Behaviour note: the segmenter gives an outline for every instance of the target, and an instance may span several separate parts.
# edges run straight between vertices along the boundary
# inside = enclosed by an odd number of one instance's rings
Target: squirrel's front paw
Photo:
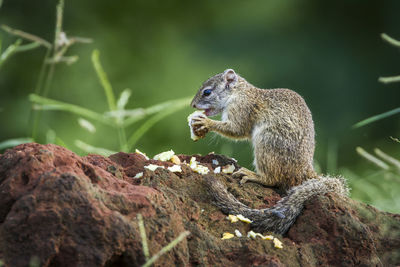
[[[192,122],[191,124],[194,134],[199,137],[202,138],[210,131],[210,122],[211,120],[209,118],[201,116],[202,117],[198,116],[200,117],[196,117],[192,118]]]

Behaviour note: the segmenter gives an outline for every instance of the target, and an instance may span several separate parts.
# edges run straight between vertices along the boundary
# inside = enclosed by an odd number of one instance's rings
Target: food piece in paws
[[[188,124],[190,128],[191,135],[191,139],[195,141],[200,140],[198,139],[204,138],[208,131],[208,129],[204,129],[200,130],[198,129],[202,127],[200,126],[192,126],[193,120],[195,118],[201,117],[205,117],[206,116],[204,111],[196,111],[194,112],[188,116],[187,121],[188,119]]]

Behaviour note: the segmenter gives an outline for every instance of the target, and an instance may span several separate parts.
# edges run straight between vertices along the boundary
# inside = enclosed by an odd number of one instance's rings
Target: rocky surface
[[[400,215],[382,212],[370,206],[348,199],[342,199],[333,194],[317,197],[308,202],[302,214],[285,236],[277,236],[283,243],[283,249],[275,248],[272,241],[258,238],[254,240],[246,237],[251,225],[240,222],[231,224],[222,213],[213,206],[203,183],[203,175],[194,172],[185,164],[181,164],[182,173],[173,173],[165,169],[148,170],[143,167],[149,164],[156,164],[168,167],[174,163],[149,160],[139,154],[118,153],[107,158],[96,155],[81,157],[61,147],[53,145],[41,145],[32,143],[18,146],[0,155],[0,257],[6,266],[28,266],[32,260],[39,261],[41,266],[139,266],[145,263],[137,217],[138,212],[143,215],[150,254],[152,256],[187,229],[190,235],[156,262],[155,266],[189,266],[193,265],[214,266],[392,266],[400,265]],[[251,207],[262,208],[274,205],[280,198],[279,194],[256,184],[248,183],[241,187],[229,174],[210,174],[216,179],[222,179],[237,198]],[[210,155],[195,158],[211,170],[217,167],[212,161],[217,159],[218,165],[237,164],[224,156]],[[223,232],[233,232],[237,228],[244,236],[225,240],[220,239]],[[190,162],[190,156],[180,155],[181,161]],[[144,173],[143,178],[133,178],[140,172]]]

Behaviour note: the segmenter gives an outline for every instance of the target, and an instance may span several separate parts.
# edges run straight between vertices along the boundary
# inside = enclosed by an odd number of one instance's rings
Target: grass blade
[[[88,144],[80,140],[75,140],[74,144],[79,148],[87,153],[96,154],[97,154],[108,157],[109,156],[113,154],[117,153],[117,152],[103,148],[95,147]]]
[[[24,143],[28,143],[33,142],[33,139],[31,138],[16,138],[14,139],[10,139],[0,142],[0,150],[10,147],[13,147]]]
[[[128,102],[131,95],[131,90],[129,89],[125,89],[121,94],[117,102],[117,110],[124,110],[126,105]]]
[[[387,112],[370,117],[355,124],[352,128],[357,128],[362,127],[366,125],[376,121],[381,120],[390,116],[400,113],[400,108],[396,108]]]
[[[134,132],[129,139],[127,145],[128,143],[128,149],[131,150],[132,148],[143,135],[156,123],[165,117],[179,110],[188,106],[188,99],[183,99],[175,102],[175,105],[165,110],[161,111],[149,119],[140,126],[139,129]]]
[[[378,80],[378,81],[383,83],[385,84],[397,82],[400,82],[400,74],[399,76],[385,77],[380,77]]]
[[[384,33],[382,33],[381,36],[382,39],[392,45],[396,47],[400,47],[400,41],[397,40],[391,37]]]
[[[385,153],[379,149],[377,148],[375,148],[374,152],[380,157],[387,162],[390,163],[399,170],[400,170],[400,161],[393,157]]]
[[[124,116],[128,116],[127,117],[123,123],[123,127],[127,127],[149,115],[151,115],[166,109],[173,107],[177,105],[182,107],[186,106],[190,106],[189,105],[191,98],[181,98],[183,99],[171,100],[154,105],[147,108],[142,108],[131,110],[126,110],[122,112],[124,112]],[[107,114],[113,115],[113,111]]]
[[[102,66],[100,62],[99,55],[100,54],[99,50],[94,50],[92,53],[92,62],[99,79],[102,86],[104,88],[108,104],[110,111],[116,110],[116,106],[115,99],[112,87]]]
[[[96,128],[91,122],[87,120],[82,118],[78,118],[78,124],[84,129],[93,134],[94,133],[96,132]]]
[[[142,248],[145,258],[146,261],[148,261],[150,257],[147,241],[146,233],[144,225],[143,217],[142,214],[138,213],[137,215],[139,230],[141,236],[142,242]]]
[[[387,164],[371,154],[367,152],[362,148],[361,147],[357,147],[356,149],[357,153],[369,161],[376,165],[380,168],[384,170],[388,170],[391,168]]]
[[[31,43],[23,45],[19,45],[21,46],[17,47],[16,52],[23,52],[35,49],[36,48],[40,47],[40,43],[36,42],[31,42]]]
[[[20,45],[22,41],[21,39],[18,39],[15,43],[7,47],[7,48],[0,56],[0,66],[10,57],[15,53],[16,53],[16,50]]]
[[[148,267],[152,265],[155,262],[164,254],[173,248],[180,242],[190,234],[189,230],[184,232],[182,232],[177,238],[170,242],[167,246],[163,247],[160,251],[151,257],[142,267]]]
[[[59,39],[60,41],[60,35],[62,31],[63,9],[64,11],[64,0],[60,0],[56,8],[56,23],[54,40],[54,44],[55,50],[54,48],[55,53],[57,51],[60,44]]]
[[[30,94],[29,97],[30,101],[34,103],[39,104],[38,108],[45,110],[55,110],[66,111],[80,116],[100,122],[104,124],[109,125],[115,127],[115,123],[101,114],[97,113],[93,111],[76,105],[63,102],[47,98],[34,94]]]
[[[8,33],[13,35],[18,36],[22,38],[30,41],[39,43],[45,47],[50,49],[52,46],[49,42],[35,35],[19,30],[18,29],[14,29],[6,25],[2,25],[1,28]]]

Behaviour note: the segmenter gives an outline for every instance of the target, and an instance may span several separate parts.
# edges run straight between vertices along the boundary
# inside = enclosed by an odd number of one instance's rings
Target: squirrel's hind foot
[[[242,185],[249,181],[252,182],[262,183],[262,179],[261,178],[258,174],[243,167],[237,171],[232,174],[232,177],[236,179],[241,179],[240,182],[241,186]]]

